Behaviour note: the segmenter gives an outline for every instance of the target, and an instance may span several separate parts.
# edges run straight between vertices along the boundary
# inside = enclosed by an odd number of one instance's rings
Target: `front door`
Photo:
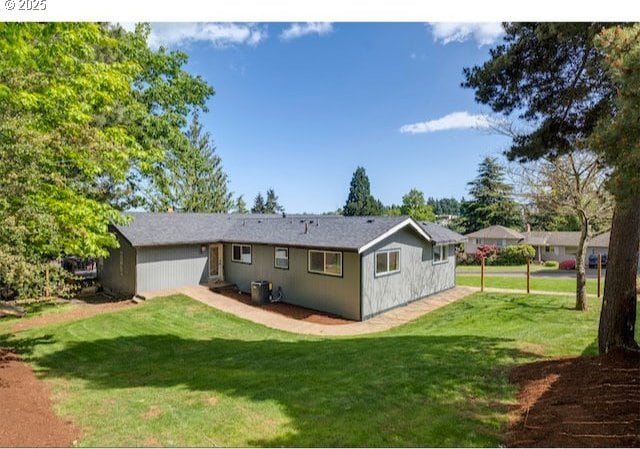
[[[209,278],[212,280],[223,280],[223,244],[213,244],[209,246]]]

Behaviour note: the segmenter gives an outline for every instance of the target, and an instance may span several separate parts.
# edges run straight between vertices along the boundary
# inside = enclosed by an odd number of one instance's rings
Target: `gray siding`
[[[141,247],[137,249],[137,293],[195,285],[208,282],[208,245],[205,251],[201,253],[201,244],[193,245],[164,246],[154,247]]]
[[[131,297],[135,294],[136,256],[136,250],[118,233],[116,233],[120,246],[119,248],[111,249],[109,257],[103,259],[99,266],[99,279],[103,289],[109,293],[119,296]],[[122,271],[120,263],[122,259]]]
[[[236,284],[242,292],[250,292],[250,282],[258,280],[267,280],[273,283],[274,292],[280,286],[285,296],[285,301],[289,303],[342,316],[349,319],[360,320],[360,292],[359,255],[354,252],[343,251],[343,277],[338,277],[309,273],[307,269],[307,250],[302,248],[295,248],[289,247],[289,270],[278,269],[274,267],[274,246],[268,245],[252,245],[252,264],[244,264],[230,261],[232,257],[231,244],[224,244],[224,270],[225,280]]]
[[[362,255],[362,309],[364,319],[387,310],[450,288],[455,287],[455,256],[452,244],[447,246],[447,261],[433,264],[433,245],[417,236],[412,230],[404,228],[366,251]],[[375,272],[375,252],[385,249],[400,249],[400,272],[376,277]]]

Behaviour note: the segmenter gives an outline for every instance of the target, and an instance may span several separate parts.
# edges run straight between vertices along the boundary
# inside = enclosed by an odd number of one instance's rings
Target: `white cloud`
[[[310,22],[308,23],[294,23],[292,24],[280,34],[280,38],[284,40],[290,40],[312,34],[323,35],[333,32],[333,25],[329,22]]]
[[[470,114],[466,112],[455,112],[440,118],[423,122],[404,125],[400,129],[400,133],[418,134],[457,129],[467,129],[471,128],[480,129],[488,128],[497,123],[496,120],[484,115],[474,114]]]
[[[463,42],[473,38],[477,42],[479,46],[488,45],[492,45],[504,34],[504,30],[501,24],[496,22],[472,23],[439,22],[435,23],[430,23],[432,34],[435,41],[439,41],[446,45],[451,42]]]
[[[268,37],[265,29],[255,24],[215,23],[153,23],[151,26],[151,32],[148,39],[148,43],[150,47],[183,45],[192,42],[200,41],[209,42],[214,45],[220,47],[239,44],[244,44],[254,46]]]

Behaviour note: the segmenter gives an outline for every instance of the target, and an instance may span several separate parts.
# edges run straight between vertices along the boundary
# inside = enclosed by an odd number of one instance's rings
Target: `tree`
[[[363,216],[382,215],[382,204],[373,197],[370,192],[370,182],[363,167],[358,167],[354,173],[350,184],[350,188],[347,200],[343,210],[344,216]]]
[[[518,175],[525,196],[532,200],[538,210],[546,211],[550,215],[561,217],[573,216],[578,218],[580,237],[576,255],[576,310],[587,310],[586,275],[586,255],[588,242],[595,230],[605,227],[610,221],[613,205],[611,197],[605,189],[606,172],[599,158],[591,151],[575,151],[568,154],[540,160],[524,165]]]
[[[246,202],[244,200],[243,195],[239,195],[236,200],[234,208],[234,212],[240,214],[246,214],[250,211],[248,211]]]
[[[413,188],[406,194],[402,198],[401,214],[408,215],[418,221],[425,221],[434,222],[436,218],[431,207],[425,201],[423,192]]]
[[[135,188],[152,166],[162,160],[162,147],[182,133],[186,115],[195,107],[203,107],[212,90],[203,80],[191,76],[182,69],[187,57],[181,53],[149,50],[146,41],[150,27],[141,25],[134,34],[108,24],[82,23],[2,23],[0,27],[0,189],[0,269],[0,289],[4,294],[21,296],[35,289],[14,286],[38,285],[48,261],[70,254],[84,257],[107,256],[109,248],[119,244],[108,228],[111,223],[126,223],[126,218],[120,212],[135,195]],[[13,288],[7,284],[8,272]]]
[[[487,157],[480,163],[477,177],[467,184],[470,186],[469,192],[473,199],[464,202],[461,207],[463,225],[467,232],[473,232],[492,225],[501,225],[507,227],[521,227],[522,221],[518,205],[511,197],[513,187],[506,183],[504,169],[495,158]]]
[[[489,60],[482,65],[464,69],[465,81],[462,86],[473,88],[477,102],[489,105],[494,111],[508,116],[517,111],[519,118],[529,125],[530,129],[519,133],[513,140],[507,155],[511,160],[525,161],[563,154],[590,147],[609,156],[604,158],[614,170],[609,188],[616,184],[616,179],[633,186],[626,201],[612,188],[616,201],[612,225],[609,254],[615,262],[608,261],[604,306],[599,331],[599,349],[603,353],[622,347],[638,347],[634,340],[635,312],[635,273],[629,274],[637,262],[638,237],[636,231],[639,227],[637,181],[632,172],[622,168],[631,152],[632,146],[622,146],[616,151],[607,150],[605,144],[600,151],[598,142],[589,141],[597,124],[617,118],[615,102],[616,91],[623,83],[621,78],[613,82],[615,69],[605,63],[604,57],[607,52],[595,46],[595,38],[600,31],[616,25],[608,23],[506,23],[504,42],[491,50]],[[635,253],[636,263],[624,258],[630,251]],[[632,163],[632,170],[638,173],[637,167]]]
[[[215,146],[211,145],[209,133],[203,131],[203,126],[196,110],[193,115],[189,128],[185,133],[187,140],[168,150],[165,155],[165,159],[162,165],[164,169],[159,169],[154,172],[152,188],[149,203],[152,210],[161,211],[171,210],[188,212],[227,213],[232,205],[231,194],[228,190],[228,178],[221,165],[221,159],[215,152]]]
[[[437,199],[430,196],[427,200],[427,205],[432,206],[433,212],[437,215],[451,215],[455,216],[460,214],[460,203],[457,199],[453,198],[445,198]]]
[[[264,198],[261,193],[258,193],[254,200],[254,205],[251,210],[251,213],[265,213],[266,210]]]
[[[604,66],[616,89],[613,114],[602,116],[588,142],[613,169],[608,185],[616,200],[616,208],[614,213],[609,245],[609,256],[599,328],[598,341],[600,353],[606,353],[616,348],[639,349],[634,334],[636,324],[638,252],[640,244],[640,107],[640,24],[629,28],[616,27],[603,30],[595,40],[597,48],[605,55]]]
[[[265,213],[273,214],[276,213],[283,212],[284,208],[278,203],[278,197],[275,193],[274,188],[268,188],[265,205]]]

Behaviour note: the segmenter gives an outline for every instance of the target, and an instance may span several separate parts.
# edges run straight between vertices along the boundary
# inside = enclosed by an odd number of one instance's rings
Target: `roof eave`
[[[399,223],[377,237],[371,240],[367,243],[358,249],[358,254],[361,254],[383,240],[397,232],[407,226],[411,226],[417,233],[427,241],[431,242],[433,239],[425,232],[423,228],[418,225],[412,218],[407,218],[407,219]]]

